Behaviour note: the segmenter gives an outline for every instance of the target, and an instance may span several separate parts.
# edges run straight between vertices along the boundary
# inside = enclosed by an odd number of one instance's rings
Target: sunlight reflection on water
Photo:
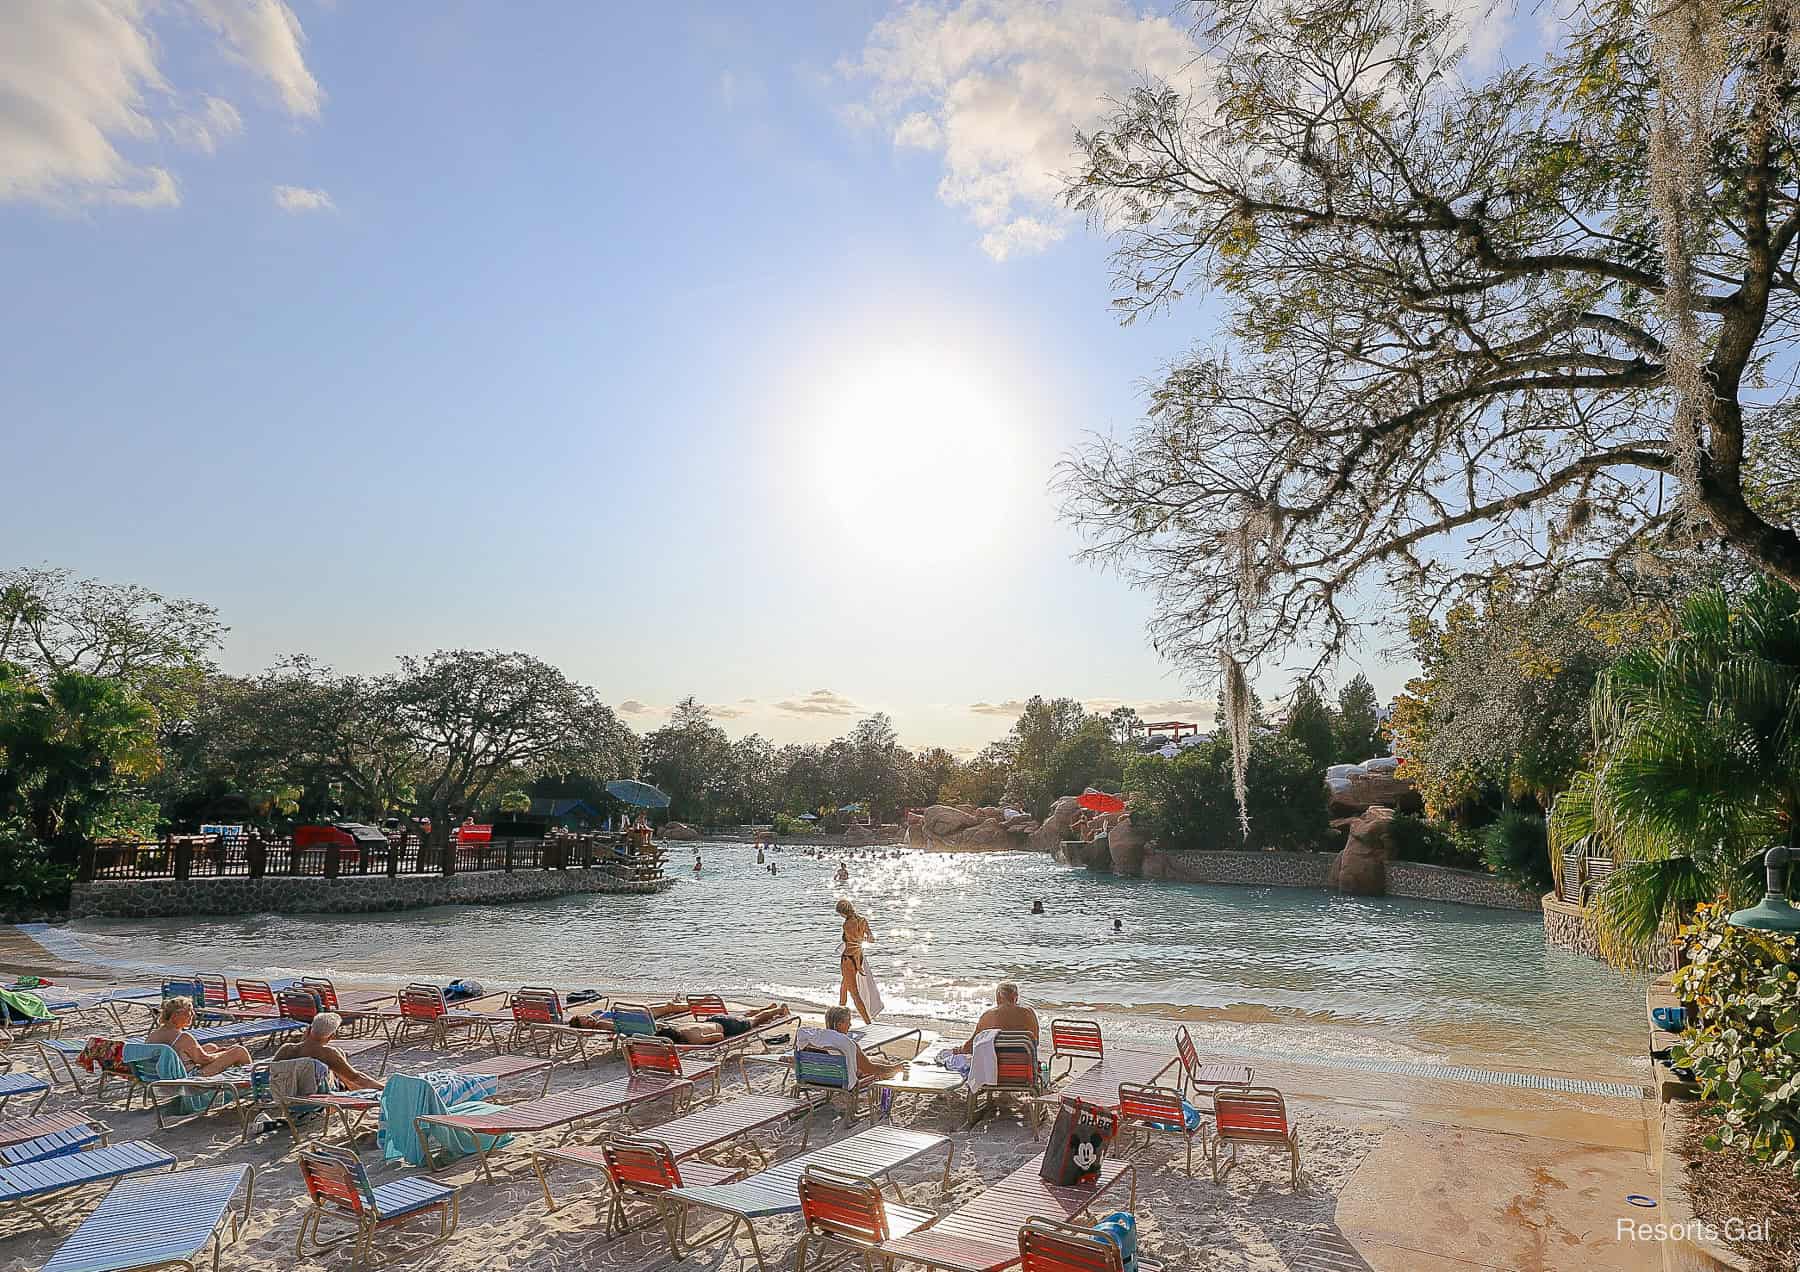
[[[771,877],[745,845],[704,844],[705,872],[696,880],[676,865],[677,887],[657,896],[572,897],[541,903],[455,907],[390,914],[80,922],[74,930],[99,956],[161,968],[263,972],[305,968],[386,981],[472,975],[500,984],[757,991],[819,1003],[836,999],[837,896],[848,894],[871,920],[877,939],[869,957],[892,1012],[964,1021],[984,1007],[996,979],[1018,979],[1038,1005],[1182,1019],[1220,1046],[1317,1046],[1401,1055],[1502,1052],[1545,1067],[1577,1067],[1603,1056],[1617,1070],[1640,1044],[1642,984],[1581,957],[1546,947],[1537,915],[1281,888],[1255,889],[1155,884],[1062,867],[1036,854],[906,854],[899,860],[853,861],[847,889],[832,884],[835,860],[812,860],[790,849],[772,857],[782,872]],[[1046,914],[1030,915],[1032,900],[1042,899]]]

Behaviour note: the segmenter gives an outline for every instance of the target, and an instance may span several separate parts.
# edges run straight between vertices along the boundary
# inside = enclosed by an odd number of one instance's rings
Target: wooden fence
[[[506,838],[466,843],[432,843],[416,835],[390,835],[385,844],[364,841],[355,845],[311,845],[296,849],[291,838],[246,835],[168,836],[152,841],[111,841],[87,845],[79,857],[78,877],[81,882],[220,878],[400,876],[496,871],[604,869],[631,880],[656,880],[663,876],[661,847],[632,846],[624,836],[558,834],[543,838]]]

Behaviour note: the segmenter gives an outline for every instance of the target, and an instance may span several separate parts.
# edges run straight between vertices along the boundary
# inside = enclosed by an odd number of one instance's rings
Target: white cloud
[[[865,709],[850,698],[826,689],[819,689],[801,698],[792,698],[775,702],[774,709],[788,714],[799,715],[821,715],[840,716],[861,715]]]
[[[982,247],[994,258],[1042,250],[1062,237],[1070,218],[1057,205],[1061,175],[1074,164],[1073,134],[1104,119],[1108,97],[1119,97],[1150,75],[1190,88],[1197,49],[1184,25],[1160,12],[1141,11],[1128,0],[937,0],[906,5],[876,25],[858,59],[842,69],[867,90],[867,100],[841,110],[843,117],[892,121],[894,145],[942,151],[943,170],[937,193],[945,203],[964,210],[982,233]]]
[[[291,116],[317,118],[324,93],[306,65],[302,51],[305,37],[297,17],[283,0],[189,0],[197,17],[217,34],[229,56],[268,81]]]
[[[657,713],[660,709],[652,707],[636,699],[627,699],[619,704],[618,711],[623,714],[632,715],[640,715]]]
[[[276,185],[273,189],[275,203],[283,210],[292,213],[299,213],[335,210],[335,205],[330,195],[321,189],[284,185]]]
[[[1025,700],[1014,699],[995,702],[981,701],[971,704],[968,709],[973,714],[1015,718],[1023,712],[1025,705]]]
[[[282,0],[8,0],[0,17],[0,202],[33,202],[65,209],[93,203],[162,208],[180,203],[177,176],[142,152],[166,138],[201,153],[213,153],[220,141],[244,131],[238,108],[220,95],[170,84],[161,68],[158,29],[196,17],[228,58],[254,71],[274,86],[286,112],[297,117],[316,117],[323,94],[304,61],[300,23]]]

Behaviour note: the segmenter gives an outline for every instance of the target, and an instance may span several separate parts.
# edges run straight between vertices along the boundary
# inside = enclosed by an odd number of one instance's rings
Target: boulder
[[[1334,819],[1358,816],[1375,806],[1383,806],[1397,811],[1416,814],[1423,811],[1423,799],[1410,782],[1391,774],[1357,771],[1339,779],[1328,779],[1329,794],[1328,815]]]
[[[700,832],[688,824],[671,821],[658,828],[658,837],[665,840],[697,840],[701,838]]]
[[[1385,895],[1386,864],[1394,855],[1394,841],[1391,823],[1396,811],[1385,807],[1373,807],[1351,824],[1347,841],[1328,870],[1326,886],[1351,895]]]
[[[1148,847],[1149,837],[1133,825],[1130,813],[1113,817],[1107,836],[1107,846],[1112,873],[1126,877],[1137,877],[1142,873],[1145,853]]]
[[[1033,850],[1053,853],[1063,841],[1072,838],[1071,822],[1081,813],[1076,796],[1065,796],[1055,801],[1050,814],[1029,836],[1028,847]]]
[[[1036,833],[1040,827],[1039,820],[1027,816],[1008,818],[1003,824],[1005,829],[1011,835],[1018,836],[1022,835],[1028,838]]]
[[[945,840],[978,824],[979,820],[974,814],[955,807],[943,805],[934,805],[924,810],[921,819],[921,827],[928,841],[935,840]]]

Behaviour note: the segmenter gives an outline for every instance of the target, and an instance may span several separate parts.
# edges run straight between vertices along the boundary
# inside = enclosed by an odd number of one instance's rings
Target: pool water
[[[698,877],[686,846],[673,845],[674,889],[651,896],[575,896],[550,901],[374,914],[78,922],[73,933],[99,958],[146,968],[279,974],[304,969],[381,982],[472,976],[498,986],[534,983],[609,991],[715,989],[821,1004],[836,1001],[837,898],[848,894],[871,921],[877,939],[869,959],[891,1012],[966,1023],[986,1005],[996,980],[1016,979],[1039,1009],[1100,1014],[1125,1031],[1166,1032],[1168,1019],[1182,1020],[1211,1051],[1510,1064],[1579,1073],[1632,1074],[1641,1045],[1642,982],[1546,944],[1537,914],[1384,898],[1355,898],[1306,889],[1214,887],[1119,879],[1057,864],[1040,854],[903,854],[897,859],[851,859],[849,885],[833,883],[839,856],[815,860],[791,846],[770,857],[781,873],[771,877],[748,845],[701,844]]]

